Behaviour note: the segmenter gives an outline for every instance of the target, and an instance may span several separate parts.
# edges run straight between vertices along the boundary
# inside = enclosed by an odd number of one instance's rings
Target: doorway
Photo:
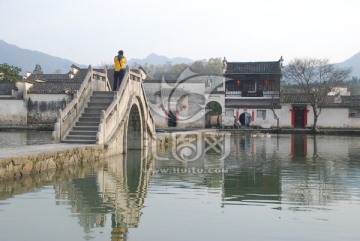
[[[219,102],[215,101],[211,101],[207,103],[205,108],[206,112],[205,117],[205,128],[211,128],[215,126],[215,127],[220,128],[220,127],[222,124],[222,108]]]
[[[305,128],[305,117],[306,107],[300,106],[296,107],[293,107],[294,115],[294,128]]]
[[[177,117],[176,112],[172,111],[169,111],[168,114],[168,127],[176,127],[177,125]]]

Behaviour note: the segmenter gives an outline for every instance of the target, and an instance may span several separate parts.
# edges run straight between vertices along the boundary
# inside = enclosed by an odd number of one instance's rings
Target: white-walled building
[[[278,123],[276,118],[279,118],[279,128],[309,128],[313,126],[314,115],[310,102],[304,94],[280,94],[280,82],[282,75],[281,69],[282,59],[271,62],[224,62],[224,76],[215,76],[196,73],[188,67],[178,78],[171,78],[165,77],[160,80],[145,79],[144,85],[150,108],[152,112],[157,128],[205,128],[220,127],[233,128],[235,119],[240,121],[243,126],[249,126],[255,128],[276,128]],[[68,74],[43,74],[40,66],[36,68],[34,72],[26,76],[25,81],[13,83],[0,83],[0,126],[48,125],[52,126],[56,119],[58,110],[63,108],[72,100],[74,92],[79,89],[89,71],[93,71],[92,79],[98,79],[98,85],[106,83],[99,74],[105,72],[105,70],[81,69],[73,65]],[[329,96],[322,108],[317,124],[318,128],[360,128],[360,96],[349,96],[347,89],[336,89],[337,95]],[[113,78],[113,70],[107,70],[107,77],[111,85]]]
[[[64,109],[73,98],[75,91],[78,91],[89,72],[92,71],[92,78],[98,80],[98,84],[106,83],[98,73],[104,74],[105,70],[93,70],[90,65],[88,69],[82,69],[74,65],[71,66],[71,70],[66,74],[43,74],[40,66],[37,65],[33,73],[24,76],[24,80],[20,82],[5,84],[1,82],[0,93],[0,126],[9,126],[13,127],[31,125],[47,125],[51,128],[55,122],[57,117],[57,113],[59,109]]]
[[[224,91],[220,89],[223,87],[223,76],[214,76],[199,74],[194,72],[188,67],[179,77],[168,79],[164,78],[160,80],[154,80],[148,79],[144,81],[144,85],[154,119],[157,128],[204,128],[211,125],[212,117],[216,116],[215,121],[218,116],[221,117],[225,110]],[[216,107],[218,113],[213,113],[212,107]]]
[[[280,84],[282,76],[282,57],[280,60],[271,62],[224,62],[224,76],[211,76],[195,73],[188,67],[177,79],[147,80],[144,83],[146,91],[155,120],[157,128],[166,128],[170,127],[183,128],[207,128],[216,126],[218,122],[222,127],[233,128],[235,120],[243,126],[249,126],[255,128],[277,128],[279,119],[279,128],[311,128],[314,123],[314,115],[310,102],[304,94],[280,94]],[[337,95],[329,95],[324,105],[319,107],[322,109],[316,125],[320,128],[360,128],[360,98],[356,96],[350,96],[346,88],[335,88]]]

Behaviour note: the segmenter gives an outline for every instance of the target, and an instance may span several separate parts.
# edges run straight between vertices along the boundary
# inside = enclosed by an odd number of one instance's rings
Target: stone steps
[[[106,110],[115,98],[117,93],[112,91],[94,91],[82,114],[77,121],[73,126],[69,133],[64,140],[61,141],[64,143],[73,143],[96,144],[96,136],[98,131],[98,127],[100,122],[101,112],[102,110]]]
[[[97,132],[97,130],[95,131],[79,131],[73,130],[69,132],[69,135],[75,135],[90,136],[96,136]]]
[[[84,122],[98,122],[100,121],[100,117],[99,115],[95,117],[81,117],[80,116],[79,121]]]
[[[95,141],[91,140],[83,139],[85,140],[76,140],[66,139],[61,141],[62,143],[77,144],[96,144],[96,139]]]
[[[74,131],[93,131],[97,132],[98,130],[98,126],[94,127],[84,126],[75,126],[71,129]]]

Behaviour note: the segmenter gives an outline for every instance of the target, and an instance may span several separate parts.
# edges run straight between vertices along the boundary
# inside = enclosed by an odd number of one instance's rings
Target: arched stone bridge
[[[74,93],[74,98],[63,111],[59,110],[58,117],[53,134],[53,138],[55,142],[73,143],[96,144],[105,145],[108,155],[125,153],[127,149],[142,149],[150,145],[155,142],[155,127],[154,120],[151,114],[145,93],[143,84],[144,74],[140,71],[133,71],[128,68],[118,91],[112,91],[106,73],[102,73],[97,71],[89,71],[78,91]]]

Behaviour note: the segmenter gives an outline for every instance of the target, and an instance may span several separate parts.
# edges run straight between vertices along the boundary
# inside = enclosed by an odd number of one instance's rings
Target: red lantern
[[[236,82],[238,87],[239,85],[240,87],[241,81],[241,80],[237,80]]]
[[[266,79],[265,81],[264,79],[264,83],[266,86],[270,84],[270,80]]]

